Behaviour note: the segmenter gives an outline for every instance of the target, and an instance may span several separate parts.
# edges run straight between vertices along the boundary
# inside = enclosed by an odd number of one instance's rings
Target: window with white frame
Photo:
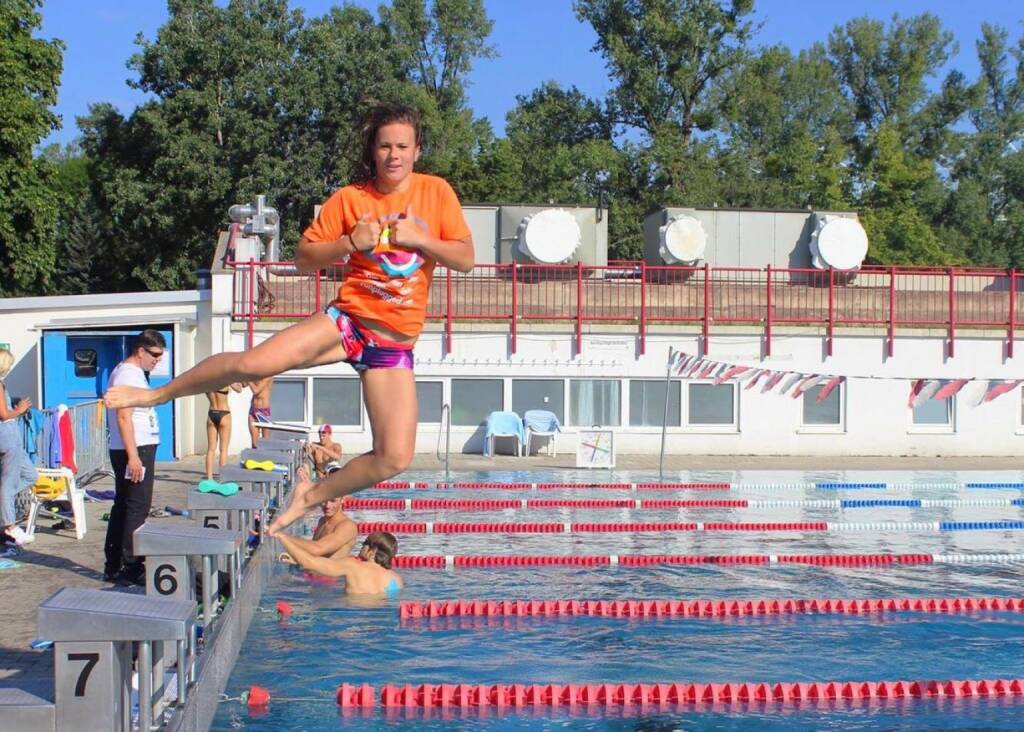
[[[718,427],[733,426],[737,424],[736,395],[735,384],[692,383],[688,385],[687,423],[691,426],[713,426]]]
[[[620,380],[604,379],[571,379],[570,384],[570,412],[571,424],[578,426],[619,426],[621,422],[621,384]]]
[[[328,424],[342,426],[359,426],[362,422],[361,379],[355,378],[313,377],[312,424]]]
[[[564,392],[565,384],[563,379],[512,379],[511,385],[512,403],[511,410],[522,416],[528,411],[536,409],[549,411],[555,414],[561,424],[565,424],[564,413]]]
[[[271,415],[273,420],[279,422],[291,422],[306,423],[306,397],[307,379],[283,379],[277,378],[273,380],[271,395]]]
[[[459,426],[478,426],[484,423],[488,415],[493,411],[501,411],[503,407],[503,379],[451,379],[451,424]]]
[[[806,427],[843,427],[843,398],[845,381],[836,386],[824,399],[819,399],[820,395],[826,384],[819,384],[809,389],[803,393],[802,424]]]
[[[629,426],[661,426],[666,419],[666,393],[665,380],[629,380]],[[667,426],[681,426],[680,394],[680,381],[672,380],[669,385],[667,403]]]
[[[912,407],[911,423],[913,428],[928,431],[949,429],[953,428],[954,408],[954,397],[939,400],[929,398]],[[948,382],[941,380],[936,390],[942,389]]]
[[[418,423],[441,423],[443,399],[443,383],[439,381],[422,381],[416,380],[416,392],[418,407]]]

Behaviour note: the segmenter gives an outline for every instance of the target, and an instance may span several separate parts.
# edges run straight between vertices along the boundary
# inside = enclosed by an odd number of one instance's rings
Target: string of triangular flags
[[[683,352],[673,352],[673,360],[668,371],[682,378],[712,379],[714,384],[737,383],[746,391],[760,387],[760,393],[788,394],[796,400],[810,389],[822,385],[816,397],[817,402],[823,402],[847,377],[843,376],[745,366],[704,358]],[[980,403],[989,402],[1019,386],[1024,380],[982,379],[961,379],[949,380],[912,378],[907,407],[917,407],[931,399],[944,400],[951,398],[973,381],[986,382]],[[903,378],[863,376],[854,378]]]

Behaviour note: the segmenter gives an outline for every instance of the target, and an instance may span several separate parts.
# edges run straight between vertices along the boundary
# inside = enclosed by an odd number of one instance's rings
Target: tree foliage
[[[73,147],[32,151],[59,122],[52,112],[60,70],[61,43],[36,40],[39,0],[0,0],[0,21],[8,39],[0,50],[0,256],[5,266],[0,295],[191,287],[194,269],[207,266],[228,207],[263,194],[281,213],[286,257],[316,205],[351,178],[359,151],[358,125],[368,104],[387,98],[422,109],[426,141],[420,168],[446,176],[466,201],[608,205],[610,258],[637,258],[643,251],[643,218],[649,210],[669,206],[731,206],[858,210],[870,236],[869,260],[882,263],[1024,266],[1024,38],[986,24],[975,49],[982,72],[972,80],[950,65],[958,48],[935,15],[850,20],[797,54],[782,46],[758,47],[752,0],[573,0],[577,19],[592,26],[612,87],[605,98],[590,98],[573,85],[547,82],[515,99],[501,137],[466,102],[471,69],[496,54],[483,0],[389,0],[375,14],[346,3],[309,18],[283,0],[168,0],[168,19],[152,39],[139,36],[128,82],[151,97],[126,117],[109,104],[97,104],[78,122],[82,136]]]
[[[4,39],[0,46],[0,195],[0,265],[4,274],[0,279],[0,297],[35,294],[48,289],[56,263],[55,235],[59,198],[54,188],[54,171],[48,159],[34,157],[32,148],[60,124],[51,107],[55,102],[62,66],[62,42],[35,39],[32,32],[40,27],[39,0],[0,0],[0,33]]]

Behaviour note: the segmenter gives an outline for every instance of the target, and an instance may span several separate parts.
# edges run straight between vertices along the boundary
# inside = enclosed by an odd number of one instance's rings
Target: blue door
[[[123,331],[106,330],[101,332],[79,331],[46,332],[43,337],[43,408],[51,408],[61,403],[71,405],[97,399],[105,391],[112,371],[127,355],[130,342],[139,329]],[[172,403],[167,403],[156,408],[162,438],[157,451],[157,460],[174,460],[174,420]],[[167,383],[173,376],[173,333],[168,330],[161,330],[168,345],[166,354],[149,378],[152,385],[157,386]]]

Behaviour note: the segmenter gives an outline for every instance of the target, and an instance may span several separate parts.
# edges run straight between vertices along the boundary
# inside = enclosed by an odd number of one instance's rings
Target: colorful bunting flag
[[[971,379],[958,379],[948,383],[937,391],[932,398],[936,400],[945,400],[957,394]]]

